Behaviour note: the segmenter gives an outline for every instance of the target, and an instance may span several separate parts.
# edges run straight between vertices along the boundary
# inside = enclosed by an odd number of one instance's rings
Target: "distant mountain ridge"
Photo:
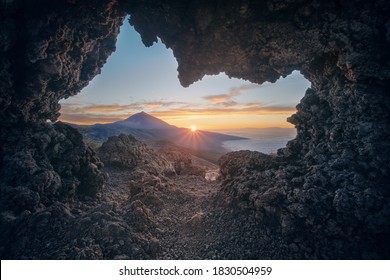
[[[99,142],[104,142],[111,136],[116,136],[122,134],[132,135],[139,140],[148,142],[149,141],[155,141],[164,140],[169,141],[177,145],[197,150],[205,150],[221,152],[225,152],[228,151],[221,146],[224,141],[238,140],[242,140],[247,138],[218,133],[198,130],[200,131],[193,132],[189,129],[185,128],[180,128],[170,124],[144,112],[140,112],[135,114],[124,120],[106,124],[83,125],[79,125],[68,123],[68,124],[77,129],[86,138]]]

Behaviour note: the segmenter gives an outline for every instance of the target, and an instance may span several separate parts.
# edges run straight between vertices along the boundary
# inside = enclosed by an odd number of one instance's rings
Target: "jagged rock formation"
[[[2,147],[4,153],[2,170],[0,174],[2,179],[1,184],[1,210],[12,209],[19,213],[25,210],[34,211],[43,207],[51,205],[54,201],[71,202],[83,196],[96,197],[102,189],[104,182],[104,176],[101,170],[103,166],[93,150],[83,143],[81,135],[74,129],[59,122],[54,125],[45,125],[26,128],[21,135],[19,130],[14,131],[10,130],[4,137],[7,141]]]
[[[293,166],[289,160],[255,152],[241,151],[228,154],[221,158],[220,164],[223,183],[225,190],[235,199],[238,206],[243,209],[250,209],[276,233],[281,234],[284,238],[279,248],[286,248],[285,256],[292,258],[346,258],[379,258],[387,256],[388,240],[387,234],[388,222],[387,201],[380,192],[369,187],[368,183],[356,173],[335,171],[327,166],[320,166],[304,167],[299,165]],[[345,177],[355,180],[353,185],[336,185],[341,183],[347,184]]]
[[[93,205],[70,209],[67,205],[57,202],[50,206],[34,213],[26,212],[16,217],[10,212],[2,212],[1,231],[2,237],[10,243],[1,245],[1,253],[3,258],[20,259],[136,259],[154,258],[159,249],[158,241],[147,230],[152,227],[148,217],[136,210],[141,206],[130,203],[125,204],[126,207],[118,207],[118,203],[110,202],[100,202],[100,206]],[[141,232],[135,226],[139,223],[145,225]]]
[[[201,2],[191,1],[190,4],[162,2],[156,5],[146,4],[131,6],[131,22],[141,34],[145,44],[150,45],[159,37],[173,52],[179,63],[179,80],[186,86],[208,74],[215,74],[223,71],[231,76],[247,79],[253,82],[275,81],[278,77],[287,75],[294,69],[300,70],[313,84],[297,107],[298,112],[289,119],[297,128],[298,136],[275,158],[248,153],[227,155],[220,163],[226,189],[241,203],[254,208],[262,213],[265,222],[271,220],[276,229],[285,232],[286,242],[291,248],[290,257],[323,258],[375,258],[388,257],[390,225],[389,174],[390,151],[389,78],[389,19],[385,15],[389,13],[390,5],[384,1],[281,1],[215,1]],[[186,15],[182,21],[180,15]]]
[[[166,141],[159,141],[152,143],[150,143],[151,147],[157,152],[157,154],[166,159],[172,163],[175,170],[176,174],[181,175],[196,175],[204,177],[205,175],[205,167],[195,163],[193,160],[194,156],[193,156],[183,148]]]
[[[85,1],[1,1],[0,18],[0,127],[1,256],[5,258],[47,258],[40,234],[45,228],[54,237],[72,219],[66,209],[77,209],[81,196],[99,196],[103,183],[100,163],[75,131],[62,124],[52,126],[46,123],[46,119],[55,120],[59,113],[58,100],[75,94],[95,76],[113,50],[119,27],[126,14],[131,14],[131,22],[141,34],[145,45],[150,45],[159,37],[172,50],[179,63],[179,79],[185,87],[207,74],[225,73],[254,82],[273,81],[298,69],[313,84],[297,107],[298,112],[289,119],[297,128],[298,136],[274,158],[254,153],[239,153],[227,155],[221,162],[224,187],[241,205],[258,211],[260,221],[284,235],[286,244],[274,250],[289,248],[286,258],[389,258],[390,178],[390,106],[389,93],[390,3],[384,0],[366,1],[339,0],[321,1],[314,0],[222,1],[117,1],[113,0]],[[132,250],[110,254],[106,249],[119,240],[113,237],[111,245],[101,243],[101,253],[83,253],[86,258],[115,257],[122,253],[128,257],[139,256]],[[46,216],[61,217],[59,226]],[[235,170],[236,162],[241,162],[239,175]],[[131,248],[133,243],[121,240]],[[138,203],[133,209],[143,209]],[[19,229],[28,223],[26,230]]]
[[[56,120],[60,108],[58,101],[63,98],[75,94],[81,89],[97,74],[109,55],[115,50],[115,43],[119,28],[124,18],[124,13],[115,8],[116,1],[83,1],[82,6],[73,1],[15,1],[0,2],[0,164],[0,180],[1,238],[0,255],[4,258],[62,258],[47,240],[67,236],[66,231],[71,219],[67,212],[81,200],[99,198],[104,182],[101,163],[93,151],[83,143],[81,135],[74,129],[60,123],[53,125],[46,123],[47,119]],[[53,249],[47,251],[42,246]],[[85,255],[88,259],[94,257]]]
[[[16,1],[1,1],[1,41],[0,45],[1,57],[1,109],[0,122],[17,125],[20,121],[29,122],[42,122],[48,119],[55,121],[59,115],[59,100],[76,94],[98,73],[108,57],[115,49],[116,38],[124,18],[124,13],[115,8],[118,4],[114,1],[83,1],[79,4],[75,1]]]
[[[56,120],[59,109],[58,101],[63,98],[75,94],[89,82],[91,78],[97,74],[109,55],[115,48],[115,40],[123,17],[113,7],[116,2],[98,1],[85,1],[85,5],[77,5],[72,1],[51,2],[47,1],[2,1],[1,5],[0,82],[0,115],[1,131],[0,135],[1,191],[13,196],[30,197],[25,207],[22,199],[16,199],[16,204],[9,209],[20,211],[34,209],[40,204],[49,205],[55,201],[72,201],[76,192],[94,196],[101,190],[103,183],[102,174],[98,171],[102,167],[92,151],[82,141],[82,137],[77,131],[62,124],[50,125],[46,123],[47,119]],[[9,207],[2,204],[4,210]],[[36,5],[42,8],[36,10]]]
[[[158,155],[149,147],[144,143],[134,138],[133,136],[122,134],[118,136],[112,136],[105,142],[103,144],[98,153],[99,156],[105,164],[111,165],[116,167],[128,169],[130,171],[136,168],[147,170],[148,173],[158,176],[168,176],[176,174],[172,162]]]

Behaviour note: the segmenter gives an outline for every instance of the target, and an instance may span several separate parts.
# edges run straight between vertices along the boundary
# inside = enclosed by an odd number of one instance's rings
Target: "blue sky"
[[[183,127],[190,127],[194,125],[201,129],[215,130],[232,128],[233,129],[253,127],[293,127],[286,122],[286,118],[295,112],[295,107],[310,84],[300,73],[295,71],[288,77],[279,79],[275,84],[267,83],[260,85],[239,79],[229,79],[224,73],[214,76],[207,76],[187,88],[181,86],[177,77],[177,63],[171,51],[160,42],[148,48],[143,45],[139,34],[125,21],[118,38],[116,51],[110,56],[100,75],[96,76],[77,96],[61,101],[62,108],[60,120],[82,124],[105,123],[123,119],[137,112],[144,111],[164,120],[171,124]]]

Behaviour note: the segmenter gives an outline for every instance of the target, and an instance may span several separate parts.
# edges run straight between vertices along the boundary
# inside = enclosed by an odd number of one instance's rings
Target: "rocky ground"
[[[71,200],[58,201],[46,206],[42,204],[37,208],[19,213],[4,210],[0,216],[0,234],[8,242],[0,244],[0,254],[2,259],[238,259],[287,258],[278,234],[262,227],[253,210],[238,207],[228,194],[222,190],[217,166],[201,159],[192,156],[181,149],[168,143],[154,143],[151,147],[131,136],[121,135],[111,138],[103,144],[96,155],[90,150],[91,155],[99,157],[105,164],[99,163],[104,184],[94,198],[87,195],[78,196]],[[26,193],[25,198],[32,197]]]
[[[176,148],[166,143],[159,143],[153,146],[155,150],[164,155],[171,155],[170,158],[187,162],[187,168],[179,170],[183,173],[169,176],[158,176],[151,174],[148,170],[152,171],[156,168],[141,166],[132,170],[116,166],[112,166],[108,163],[105,169],[109,176],[109,184],[103,193],[103,197],[108,201],[115,201],[118,209],[127,209],[131,204],[137,218],[133,220],[137,229],[141,232],[150,234],[157,246],[155,258],[160,259],[247,259],[270,258],[283,258],[283,250],[274,248],[280,248],[280,244],[275,244],[277,233],[268,232],[259,225],[259,221],[250,211],[232,207],[234,202],[221,189],[221,181],[215,180],[216,166],[196,158],[192,164],[191,156]],[[132,142],[133,148],[140,145],[140,141],[121,136],[123,140]],[[124,143],[119,138],[115,138],[116,145],[111,142],[111,146],[119,146],[118,142]],[[273,235],[268,239],[263,237],[268,235]],[[213,179],[207,181],[204,177]],[[141,144],[142,150],[146,147]],[[149,151],[149,157],[153,153]],[[203,173],[198,172],[203,169]]]
[[[1,259],[205,259],[329,259],[350,257],[375,259],[387,255],[386,235],[377,235],[374,243],[369,235],[363,241],[357,237],[350,238],[351,233],[365,230],[358,223],[352,229],[351,222],[341,226],[348,217],[344,208],[330,215],[330,202],[339,207],[347,198],[340,189],[322,188],[312,189],[308,183],[305,189],[294,187],[302,180],[302,174],[311,174],[304,166],[284,168],[289,161],[284,157],[247,151],[229,153],[222,157],[218,166],[193,156],[181,148],[168,143],[153,143],[148,145],[129,135],[112,136],[95,152],[88,147],[86,156],[96,158],[103,184],[93,198],[86,192],[46,205],[41,203],[21,213],[3,210],[0,216],[0,234],[7,242],[0,245]],[[33,193],[20,192],[12,201],[33,201]],[[377,210],[384,203],[368,192],[367,201]],[[375,227],[375,221],[385,217],[379,211],[377,216],[363,217],[369,226]],[[56,130],[76,135],[72,129],[61,126]],[[321,182],[321,178],[312,175],[313,182]],[[297,193],[304,197],[305,201],[297,200]],[[377,249],[380,241],[384,249]],[[62,158],[68,153],[64,149]],[[360,213],[351,211],[352,216]]]
[[[256,259],[283,258],[283,251],[275,250],[275,245],[279,248],[280,244],[274,244],[277,233],[272,233],[262,229],[258,221],[252,213],[239,210],[235,211],[231,208],[232,202],[221,190],[220,181],[208,181],[198,175],[180,175],[168,178],[162,182],[157,179],[153,190],[142,190],[133,196],[129,196],[137,187],[133,185],[129,187],[129,180],[131,175],[117,169],[108,169],[111,179],[111,187],[106,190],[105,196],[118,203],[118,208],[126,209],[129,205],[136,205],[137,213],[143,213],[138,225],[142,227],[146,219],[151,226],[151,230],[158,248],[155,258],[160,259]],[[275,236],[268,239],[263,238],[266,234]]]

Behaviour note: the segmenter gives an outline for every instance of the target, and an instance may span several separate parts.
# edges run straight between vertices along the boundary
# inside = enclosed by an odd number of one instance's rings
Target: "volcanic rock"
[[[187,86],[203,77],[224,72],[231,77],[241,78],[255,83],[272,82],[298,69],[312,84],[297,107],[297,113],[288,119],[297,128],[297,137],[274,157],[245,152],[228,155],[221,159],[223,186],[235,205],[245,208],[256,216],[268,232],[276,231],[278,235],[259,236],[251,229],[246,240],[256,240],[256,244],[281,244],[272,246],[273,258],[389,258],[390,246],[390,176],[390,79],[389,54],[390,44],[389,1],[342,0],[316,1],[311,0],[225,1],[117,1],[113,0],[83,1],[1,1],[0,8],[0,235],[0,254],[2,258],[152,258],[158,242],[147,232],[138,239],[123,229],[132,225],[107,210],[92,211],[84,222],[89,230],[97,222],[103,230],[103,236],[95,229],[85,239],[81,231],[71,232],[83,219],[73,220],[72,213],[82,213],[93,204],[98,204],[104,180],[99,159],[83,142],[81,136],[63,124],[50,125],[47,120],[56,121],[60,109],[59,100],[78,93],[96,75],[114,50],[119,28],[127,13],[131,15],[130,22],[141,35],[146,47],[159,39],[171,49],[178,62],[178,75],[182,85]],[[156,175],[152,181],[148,176],[148,183],[162,186],[167,183]],[[124,161],[118,155],[117,159],[132,169],[133,161]],[[131,210],[141,214],[142,206]],[[164,169],[155,167],[155,173],[160,174]],[[145,170],[138,168],[139,179]],[[209,251],[210,257],[218,257],[215,252]]]
[[[133,136],[122,134],[118,136],[111,136],[101,147],[98,152],[99,156],[105,164],[106,164],[122,168],[127,168],[130,172],[136,167],[145,170],[150,174],[163,176],[164,175],[171,175],[175,174],[175,170],[171,162],[164,158],[159,156],[150,148],[144,143],[134,138]]]

